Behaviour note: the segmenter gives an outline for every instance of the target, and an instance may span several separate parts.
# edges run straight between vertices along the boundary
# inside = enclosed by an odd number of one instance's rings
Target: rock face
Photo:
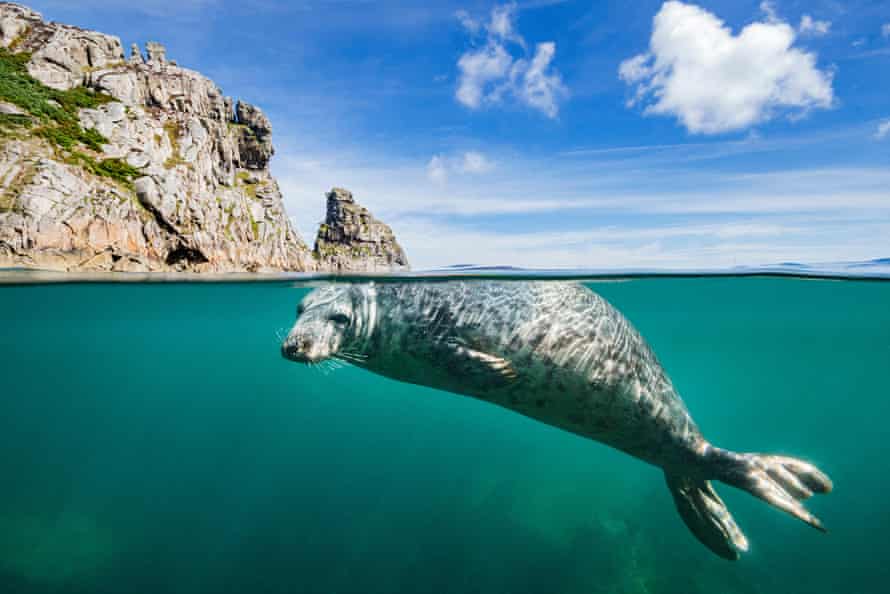
[[[351,271],[374,272],[392,270],[407,269],[409,265],[404,252],[396,240],[390,227],[374,218],[368,210],[356,203],[351,192],[340,188],[334,188],[327,195],[327,210],[326,219],[319,229],[313,254],[324,269],[335,271]]]
[[[24,128],[9,128],[0,120],[0,266],[28,266],[58,270],[191,271],[203,272],[327,270],[326,259],[319,263],[294,230],[283,207],[280,190],[268,167],[273,153],[271,123],[258,107],[226,97],[212,81],[167,59],[163,45],[148,43],[144,57],[135,44],[126,60],[119,38],[45,21],[38,13],[17,4],[0,3],[0,44],[7,56],[23,55],[28,74],[51,90],[66,92],[84,87],[103,100],[75,112],[84,137],[97,133],[101,141],[70,146],[41,131],[43,111],[63,106],[51,99],[39,105],[3,103],[6,118],[28,118],[12,111],[25,105],[35,117]],[[336,270],[346,270],[343,259],[336,259]],[[361,271],[370,268],[355,260]]]

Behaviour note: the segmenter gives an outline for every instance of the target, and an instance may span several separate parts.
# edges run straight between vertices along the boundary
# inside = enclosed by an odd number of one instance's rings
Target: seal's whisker
[[[360,353],[349,351],[339,351],[337,355],[341,355],[346,358],[357,361],[363,361],[367,359],[367,355]]]
[[[343,361],[347,361],[353,363],[359,364],[364,363],[366,358],[360,358],[348,353],[342,353],[342,352],[335,355]]]
[[[349,349],[341,351],[354,356],[362,358],[367,358],[367,355],[363,353],[357,351],[347,350]]]

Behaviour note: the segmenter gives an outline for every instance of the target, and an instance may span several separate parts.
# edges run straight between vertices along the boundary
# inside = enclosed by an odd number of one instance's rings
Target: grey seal
[[[285,359],[310,364],[334,357],[388,378],[474,397],[612,447],[662,469],[679,514],[692,533],[715,554],[734,561],[749,543],[709,481],[716,480],[746,491],[814,527],[824,531],[822,523],[801,504],[814,493],[827,493],[833,488],[830,479],[812,464],[787,456],[732,452],[712,445],[702,435],[651,348],[622,314],[587,286],[569,282],[453,281],[350,284],[330,285],[310,292],[298,305],[296,322],[281,346]]]

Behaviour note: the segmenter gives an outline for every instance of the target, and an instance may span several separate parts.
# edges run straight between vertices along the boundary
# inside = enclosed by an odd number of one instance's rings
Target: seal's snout
[[[299,350],[296,344],[290,342],[286,342],[281,345],[281,353],[284,358],[292,361],[297,360],[299,354]]]
[[[281,345],[281,350],[282,356],[286,359],[297,362],[306,362],[310,361],[309,353],[311,348],[311,341],[306,337],[293,337],[288,339]]]
[[[300,334],[286,338],[281,347],[281,353],[284,358],[294,362],[305,363],[314,363],[323,360],[329,356],[328,349],[310,336],[306,334]]]

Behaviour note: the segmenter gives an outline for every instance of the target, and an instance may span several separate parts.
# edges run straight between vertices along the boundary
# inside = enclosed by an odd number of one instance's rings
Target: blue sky
[[[593,267],[718,267],[791,261],[822,261],[890,257],[890,2],[793,1],[607,2],[543,0],[511,3],[342,0],[191,0],[165,1],[35,0],[29,4],[47,18],[115,34],[126,44],[156,40],[166,43],[170,57],[213,78],[227,94],[260,105],[272,119],[277,154],[272,163],[296,227],[310,244],[324,211],[324,191],[343,185],[394,229],[416,267],[463,263]]]

